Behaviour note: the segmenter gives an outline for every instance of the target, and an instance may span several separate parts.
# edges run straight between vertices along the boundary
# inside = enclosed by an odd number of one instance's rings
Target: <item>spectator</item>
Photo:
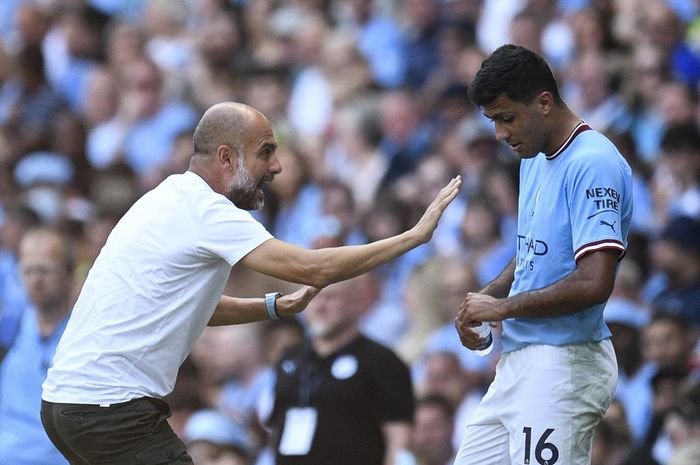
[[[383,186],[389,185],[403,175],[414,171],[420,159],[428,153],[432,136],[425,114],[417,105],[414,94],[409,91],[392,91],[387,93],[381,98],[379,114],[382,137],[379,148],[388,157],[389,165],[382,181]]]
[[[667,465],[689,465],[697,463],[700,459],[700,386],[697,382],[688,387],[671,410],[664,426],[665,431],[669,434],[673,448],[673,453]]]
[[[366,58],[372,77],[376,83],[385,88],[394,88],[403,84],[406,71],[407,59],[402,32],[398,23],[392,15],[385,13],[377,3],[371,0],[340,0],[338,11],[338,20],[341,30],[347,31],[355,37],[359,51]]]
[[[443,323],[443,317],[437,307],[441,282],[437,281],[442,276],[438,267],[442,264],[436,260],[431,262],[427,262],[417,266],[410,275],[404,291],[404,305],[408,321],[408,328],[399,341],[395,343],[394,347],[398,355],[409,365],[413,365],[420,358],[427,340]]]
[[[645,362],[642,351],[641,340],[641,332],[647,320],[647,316],[634,304],[625,300],[611,299],[606,306],[604,313],[605,321],[610,331],[619,371],[615,397],[623,406],[632,437],[636,444],[640,444],[649,428],[652,412],[652,391],[651,380],[656,370],[653,364]]]
[[[116,75],[132,63],[144,58],[144,52],[146,38],[137,24],[113,20],[109,28],[106,32],[105,59],[105,65],[108,70]]]
[[[9,204],[3,211],[4,220],[0,226],[0,316],[4,311],[15,312],[27,306],[29,302],[25,289],[21,281],[21,275],[19,266],[18,255],[21,239],[28,230],[40,224],[40,218],[34,210],[23,204]]]
[[[700,220],[700,131],[694,121],[670,126],[665,131],[661,141],[661,153],[653,177],[653,190],[657,213],[657,224],[665,225],[673,218],[679,216],[688,216]]]
[[[0,363],[0,463],[23,465],[53,465],[67,463],[49,440],[44,430],[38,413],[41,401],[41,385],[52,362],[54,352],[65,327],[72,304],[71,297],[71,279],[73,268],[73,258],[71,246],[67,239],[56,230],[45,228],[30,229],[23,237],[19,249],[19,262],[23,280],[32,306],[24,310],[19,329],[7,355]]]
[[[44,42],[44,52],[47,59],[47,76],[54,87],[69,104],[72,111],[80,111],[86,103],[86,90],[91,74],[103,59],[105,47],[103,39],[109,17],[89,4],[77,3],[62,10],[60,19],[57,23],[57,30],[51,32],[48,38]]]
[[[686,319],[674,314],[657,312],[652,315],[651,319],[642,330],[642,350],[645,360],[653,364],[657,369],[677,369],[687,372],[692,368],[691,363],[692,352],[698,340],[698,330],[688,325]]]
[[[478,279],[472,263],[453,258],[437,258],[432,261],[437,261],[439,289],[437,304],[438,310],[442,316],[443,326],[431,334],[425,344],[424,350],[426,354],[445,351],[453,352],[459,359],[463,368],[467,371],[468,375],[474,378],[473,385],[480,385],[492,379],[494,366],[498,356],[498,351],[494,350],[489,356],[481,357],[470,351],[465,351],[454,333],[454,320],[456,312],[463,299],[465,291],[475,291],[479,289]],[[414,365],[414,370],[419,377],[423,368],[423,361]]]
[[[685,381],[687,375],[686,371],[674,367],[672,368],[661,368],[652,376],[650,384],[653,389],[653,399],[651,420],[642,442],[628,456],[624,462],[625,465],[657,465],[666,463],[671,455],[671,446],[668,434],[663,430],[666,419],[680,395],[681,387]]]
[[[163,78],[161,72],[153,62],[142,59],[126,66],[121,75],[121,88],[119,107],[117,113],[112,119],[93,128],[88,134],[87,153],[90,163],[97,169],[104,169],[122,160],[139,175],[144,175],[166,162],[168,152],[175,137],[182,131],[193,127],[196,122],[196,114],[187,104],[165,100],[163,93]]]
[[[465,260],[473,264],[477,274],[479,285],[483,286],[497,276],[513,258],[515,254],[515,236],[504,237],[501,232],[502,219],[499,213],[485,197],[476,197],[468,200],[468,206],[461,221],[461,251]]]
[[[286,161],[284,170],[270,187],[270,205],[269,210],[272,216],[270,227],[276,237],[302,247],[310,247],[314,238],[321,215],[323,197],[321,187],[314,181],[308,157],[299,147],[293,144],[284,144],[279,149],[279,153]]]
[[[644,8],[640,9],[641,21],[637,28],[638,40],[642,43],[647,43],[661,52],[667,61],[667,65],[674,77],[694,88],[700,79],[700,60],[694,51],[684,41],[684,29],[683,22],[668,4],[668,2],[661,0],[655,0],[646,4]]]
[[[417,399],[415,410],[415,426],[413,434],[413,451],[417,465],[452,465],[455,451],[452,442],[452,438],[454,430],[454,408],[448,399],[438,394],[434,394]]]
[[[327,129],[330,122],[334,104],[333,93],[327,76],[321,66],[321,51],[325,42],[329,36],[329,25],[320,13],[305,13],[293,35],[293,43],[296,62],[299,66],[294,80],[291,85],[288,109],[289,120],[300,136],[316,141]]]
[[[568,99],[571,103],[572,110],[580,114],[581,118],[597,130],[602,132],[613,131],[622,132],[628,129],[632,123],[632,119],[625,102],[619,92],[619,70],[615,68],[616,64],[610,60],[600,51],[588,50],[577,57],[572,66],[572,75],[569,83],[570,87],[566,92]]]
[[[366,213],[371,209],[376,198],[379,185],[386,172],[389,163],[387,157],[379,150],[378,143],[381,135],[376,127],[377,121],[376,111],[369,102],[357,102],[339,107],[334,120],[334,138],[330,143],[325,155],[326,169],[350,186],[359,213]]]
[[[52,118],[65,108],[65,102],[57,92],[47,82],[44,65],[44,55],[40,48],[33,46],[25,46],[14,56],[13,65],[14,73],[0,86],[0,124],[9,125],[19,139],[19,153],[14,154],[15,158],[30,151],[46,147],[49,124]]]
[[[431,73],[440,66],[439,56],[440,7],[437,0],[405,0],[401,11],[405,25],[403,34],[406,59],[406,73],[402,84],[414,90],[423,86]]]
[[[454,417],[455,426],[451,441],[454,452],[458,449],[470,417],[483,395],[484,378],[479,374],[463,368],[457,355],[449,351],[426,352],[425,359],[425,378],[421,384],[417,386],[417,390],[422,396],[435,395],[440,395],[449,400],[455,410]]]
[[[632,443],[630,436],[622,434],[613,426],[609,420],[604,417],[595,429],[593,440],[593,444],[591,458],[591,465],[621,465],[628,454]]]
[[[328,286],[304,312],[310,338],[307,342],[290,350],[278,366],[274,408],[270,420],[273,429],[277,465],[296,464],[377,465],[393,463],[397,454],[409,446],[411,427],[413,419],[413,394],[408,368],[388,349],[364,337],[358,330],[359,314],[355,299],[357,282],[350,281]]]
[[[242,91],[242,83],[239,77],[243,52],[241,45],[240,32],[233,16],[225,12],[213,18],[194,31],[196,52],[191,65],[183,69],[186,74],[186,84],[192,100],[197,108],[203,109],[222,101],[233,101],[240,100]],[[272,115],[269,110],[262,107],[256,106],[266,113]],[[257,105],[251,100],[250,105]]]
[[[652,247],[652,259],[657,275],[651,279],[647,286],[650,293],[650,302],[656,308],[685,318],[689,324],[696,328],[700,327],[700,221],[691,218],[682,216],[671,220],[662,233],[660,237]]]
[[[113,74],[108,68],[98,67],[91,74],[87,84],[85,104],[82,110],[82,115],[87,128],[93,128],[99,124],[107,122],[116,114],[118,102],[118,91],[116,79]]]

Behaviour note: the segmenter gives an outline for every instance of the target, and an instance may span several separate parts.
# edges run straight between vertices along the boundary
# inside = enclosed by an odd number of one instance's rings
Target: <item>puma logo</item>
[[[600,220],[599,224],[608,226],[613,230],[611,231],[616,232],[615,230],[615,226],[616,222],[615,220],[612,224],[604,220]]]

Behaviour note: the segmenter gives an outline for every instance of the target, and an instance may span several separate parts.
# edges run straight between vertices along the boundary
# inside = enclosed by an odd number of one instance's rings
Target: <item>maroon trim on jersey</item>
[[[617,250],[620,254],[618,261],[624,257],[626,250],[623,243],[617,240],[611,239],[605,239],[585,244],[577,249],[574,254],[575,261],[577,262],[586,254],[606,249]]]
[[[575,138],[581,133],[592,129],[585,123],[581,121],[574,129],[559,149],[558,149],[553,153],[549,155],[545,155],[547,160],[551,160],[555,158],[563,152],[567,148],[568,148]]]

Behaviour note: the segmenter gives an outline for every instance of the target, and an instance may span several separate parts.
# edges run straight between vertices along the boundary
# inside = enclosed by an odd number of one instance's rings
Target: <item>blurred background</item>
[[[466,89],[484,57],[503,43],[518,43],[541,53],[555,70],[565,102],[594,128],[612,138],[634,172],[634,214],[629,245],[606,313],[620,367],[618,397],[595,434],[593,465],[700,463],[680,457],[679,450],[700,449],[700,396],[698,392],[700,298],[700,2],[692,0],[0,0],[0,313],[29,306],[17,266],[17,247],[25,231],[41,223],[58,227],[75,241],[74,297],[112,227],[136,199],[168,176],[188,169],[193,128],[206,107],[221,101],[240,101],[261,110],[273,124],[283,171],[267,189],[265,207],[253,215],[280,239],[310,248],[371,242],[411,227],[440,188],[459,173],[465,186],[446,212],[432,241],[360,279],[355,305],[361,307],[363,333],[394,349],[411,368],[417,397],[438,394],[448,398],[444,429],[417,420],[414,455],[421,464],[441,465],[441,455],[459,445],[460,425],[492,378],[498,351],[480,358],[461,347],[451,323],[464,296],[494,278],[515,254],[518,159],[494,138],[493,127],[468,100]],[[303,337],[303,326],[269,323],[207,330],[184,365],[171,399],[173,428],[190,442],[214,437],[240,451],[240,464],[263,463],[271,370],[287,346]],[[258,297],[268,292],[296,287],[235,267],[226,293]]]

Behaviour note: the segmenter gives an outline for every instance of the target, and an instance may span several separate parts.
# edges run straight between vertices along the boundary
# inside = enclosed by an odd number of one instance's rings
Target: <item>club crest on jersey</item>
[[[596,211],[592,214],[588,216],[588,219],[592,218],[604,212],[609,212],[620,213],[620,204],[621,194],[614,189],[609,187],[595,187],[593,188],[586,189],[586,199],[590,199],[593,203],[593,207]],[[614,229],[614,227],[608,222],[606,224]]]

